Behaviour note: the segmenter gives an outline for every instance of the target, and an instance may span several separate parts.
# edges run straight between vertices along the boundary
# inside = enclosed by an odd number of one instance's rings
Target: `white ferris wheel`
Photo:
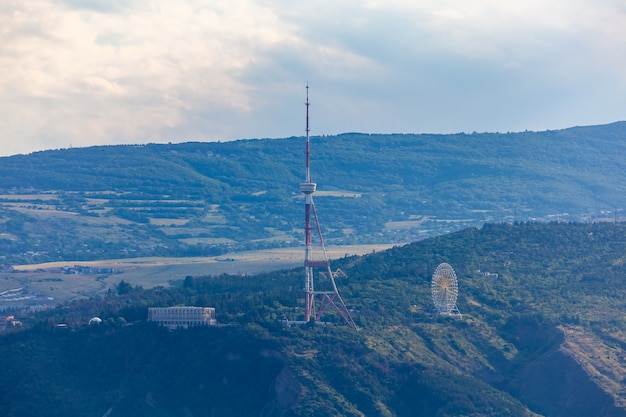
[[[458,284],[456,275],[454,269],[447,263],[441,263],[435,270],[432,280],[431,287],[432,298],[435,308],[440,315],[456,315],[460,314],[456,304],[458,293]]]

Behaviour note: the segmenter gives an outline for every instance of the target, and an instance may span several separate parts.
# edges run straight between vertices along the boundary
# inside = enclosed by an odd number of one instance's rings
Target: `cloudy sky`
[[[517,2],[496,0],[41,0],[1,0],[0,5],[0,155],[92,145],[203,141],[303,136],[305,85],[310,85],[312,135],[359,131],[371,133],[438,133],[543,130],[626,120],[626,3],[622,0],[526,0]]]

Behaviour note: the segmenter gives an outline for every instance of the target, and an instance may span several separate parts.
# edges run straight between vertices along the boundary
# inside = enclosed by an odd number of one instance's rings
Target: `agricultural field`
[[[65,262],[64,261],[14,266],[12,272],[4,272],[0,274],[0,307],[19,307],[45,304],[54,305],[75,299],[104,294],[110,290],[114,290],[121,281],[148,289],[160,286],[178,285],[187,276],[214,276],[223,274],[242,275],[253,275],[258,273],[299,267],[302,263],[303,251],[300,247],[237,252],[215,257],[195,257],[179,258],[155,257],[89,261]],[[356,245],[352,246],[335,246],[327,248],[329,259],[338,259],[346,256],[367,254],[388,249],[392,245]]]

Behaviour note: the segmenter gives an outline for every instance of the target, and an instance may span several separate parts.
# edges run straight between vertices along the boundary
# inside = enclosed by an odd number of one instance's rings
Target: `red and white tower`
[[[332,271],[323,240],[317,214],[313,200],[313,194],[316,190],[316,183],[311,181],[310,168],[310,143],[309,110],[310,105],[307,84],[306,91],[306,181],[300,184],[300,190],[305,196],[305,225],[304,229],[305,239],[305,256],[304,260],[305,278],[304,288],[305,296],[305,321],[319,321],[327,308],[332,307],[345,321],[348,325],[356,329],[357,327],[337,290],[335,279],[338,275],[346,275],[340,270]],[[316,268],[324,270],[319,275],[331,282],[328,290],[315,290],[314,281],[314,272]],[[314,248],[312,234],[314,229],[319,240],[317,247]],[[311,225],[313,220],[315,224]]]

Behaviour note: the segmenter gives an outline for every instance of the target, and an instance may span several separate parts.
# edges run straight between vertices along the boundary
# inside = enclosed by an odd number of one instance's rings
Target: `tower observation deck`
[[[305,322],[311,321],[320,322],[322,315],[331,306],[347,324],[356,329],[357,327],[338,291],[335,280],[339,275],[346,275],[340,270],[332,271],[324,244],[316,209],[313,200],[313,195],[316,190],[316,183],[311,181],[310,164],[310,143],[309,110],[310,104],[307,84],[306,103],[306,177],[305,182],[300,183],[300,191],[305,195],[305,224],[304,228],[305,242],[305,254],[304,258],[305,278],[304,286],[305,298]],[[326,280],[327,290],[316,290],[314,283],[314,274],[316,267],[323,270],[318,274]],[[317,246],[313,246],[313,231],[318,239]]]

